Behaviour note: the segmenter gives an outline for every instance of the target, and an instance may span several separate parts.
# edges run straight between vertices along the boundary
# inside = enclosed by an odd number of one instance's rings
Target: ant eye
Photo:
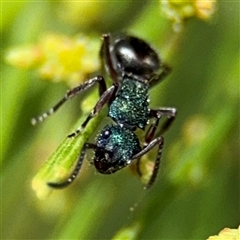
[[[108,130],[104,131],[104,132],[102,136],[104,139],[108,139],[111,133],[109,130]]]

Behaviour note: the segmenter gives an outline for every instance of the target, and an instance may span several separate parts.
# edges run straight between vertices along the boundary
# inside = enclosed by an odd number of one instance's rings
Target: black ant
[[[139,174],[141,175],[139,165],[141,157],[156,146],[158,147],[157,155],[152,175],[146,187],[151,187],[156,178],[159,168],[164,141],[161,135],[171,124],[176,117],[176,108],[169,108],[149,109],[149,105],[148,92],[150,88],[160,81],[170,72],[170,68],[166,65],[162,63],[156,52],[144,41],[138,38],[132,36],[122,35],[113,36],[109,34],[103,34],[103,40],[100,52],[102,63],[113,82],[112,86],[107,89],[105,79],[101,76],[94,77],[79,86],[72,89],[52,108],[47,112],[37,118],[32,119],[32,125],[42,121],[47,117],[58,110],[66,101],[88,89],[97,83],[99,84],[99,89],[100,97],[95,106],[86,119],[78,129],[67,137],[76,137],[86,126],[91,119],[99,113],[103,106],[107,104],[109,108],[108,115],[117,124],[108,125],[103,128],[97,138],[96,143],[85,143],[81,152],[74,170],[67,180],[59,183],[48,182],[48,186],[55,188],[64,188],[74,181],[80,169],[87,149],[94,149],[94,155],[93,162],[97,171],[103,174],[111,174],[130,164],[136,158]],[[144,130],[150,119],[154,119],[145,134],[145,142],[142,148],[140,145],[139,140],[134,131],[138,128]],[[167,118],[159,132],[155,135],[161,116],[166,116]]]

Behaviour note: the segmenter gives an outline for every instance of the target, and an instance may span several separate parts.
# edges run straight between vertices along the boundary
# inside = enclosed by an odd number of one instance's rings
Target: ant
[[[107,104],[109,108],[108,115],[115,123],[105,126],[100,132],[96,139],[96,143],[85,143],[72,173],[65,181],[58,183],[49,182],[48,185],[53,188],[62,188],[66,187],[74,181],[81,168],[84,157],[87,149],[94,149],[93,163],[97,171],[103,174],[111,174],[123,168],[128,165],[136,158],[137,170],[140,176],[141,174],[139,165],[141,157],[154,148],[158,148],[153,172],[145,188],[152,187],[158,172],[163,149],[164,139],[161,135],[169,128],[176,116],[176,108],[168,108],[150,109],[148,95],[149,89],[164,78],[170,72],[170,68],[166,64],[162,63],[156,51],[152,49],[148,43],[136,37],[125,35],[117,35],[103,34],[102,39],[102,44],[100,52],[100,57],[102,61],[102,65],[113,82],[112,86],[107,88],[105,80],[102,76],[97,76],[90,79],[84,83],[68,91],[64,97],[52,108],[41,116],[32,119],[33,125],[43,120],[58,110],[65,102],[98,83],[100,97],[95,106],[86,119],[79,128],[67,137],[75,137],[82,132],[90,120],[99,113],[103,106]],[[142,148],[135,132],[138,128],[144,130],[149,123],[149,119],[154,119],[145,133],[145,142]],[[167,116],[166,120],[157,134],[156,131],[162,116]]]

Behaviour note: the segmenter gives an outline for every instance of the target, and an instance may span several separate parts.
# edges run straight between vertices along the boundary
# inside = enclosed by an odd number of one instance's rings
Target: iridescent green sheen
[[[109,159],[109,161],[122,167],[129,164],[131,160],[132,157],[137,153],[141,151],[141,149],[139,141],[135,133],[124,127],[122,127],[118,125],[113,125],[111,126],[107,125],[101,132],[97,140],[97,145],[99,148],[103,148],[106,152],[108,152],[112,155],[112,159]]]
[[[136,126],[142,129],[145,127],[149,118],[148,89],[148,84],[137,81],[128,77],[124,79],[119,91],[116,97],[110,106],[109,112],[109,116],[119,123],[125,124],[129,126]]]

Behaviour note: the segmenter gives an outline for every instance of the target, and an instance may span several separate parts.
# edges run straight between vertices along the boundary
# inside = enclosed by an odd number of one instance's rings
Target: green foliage
[[[72,140],[65,139],[67,134],[72,133],[74,120],[78,119],[75,128],[81,123],[89,111],[89,106],[79,105],[80,98],[69,103],[45,122],[32,128],[30,118],[49,108],[65,94],[66,86],[61,83],[43,82],[36,73],[13,68],[3,63],[1,83],[1,138],[1,179],[2,183],[1,198],[2,239],[196,239],[203,239],[216,234],[225,227],[236,228],[239,224],[239,138],[239,4],[235,2],[220,2],[212,19],[207,23],[194,18],[182,23],[181,32],[175,33],[172,29],[172,22],[162,17],[159,2],[155,1],[137,6],[137,2],[125,1],[120,8],[111,3],[106,13],[107,4],[97,4],[98,22],[93,11],[93,6],[81,8],[81,1],[77,4],[80,10],[85,9],[85,14],[75,11],[78,17],[69,19],[73,7],[62,2],[27,2],[21,3],[3,2],[2,47],[4,51],[14,46],[35,43],[40,37],[49,32],[71,35],[82,33],[101,37],[102,32],[115,31],[127,31],[152,42],[163,58],[173,68],[171,75],[151,91],[151,105],[155,107],[162,106],[177,107],[178,115],[172,127],[165,135],[165,144],[160,172],[156,183],[151,190],[144,190],[140,179],[134,176],[126,169],[109,176],[100,176],[86,160],[78,178],[68,189],[49,192],[46,182],[59,180],[67,175],[85,140],[94,141],[95,134],[107,122],[104,111],[90,123],[83,136]],[[94,103],[97,98],[95,93],[91,92],[88,101]],[[94,21],[83,21],[85,16],[93,16]],[[109,14],[102,19],[101,14]],[[68,18],[64,18],[64,10]],[[154,159],[154,154],[149,156]]]

